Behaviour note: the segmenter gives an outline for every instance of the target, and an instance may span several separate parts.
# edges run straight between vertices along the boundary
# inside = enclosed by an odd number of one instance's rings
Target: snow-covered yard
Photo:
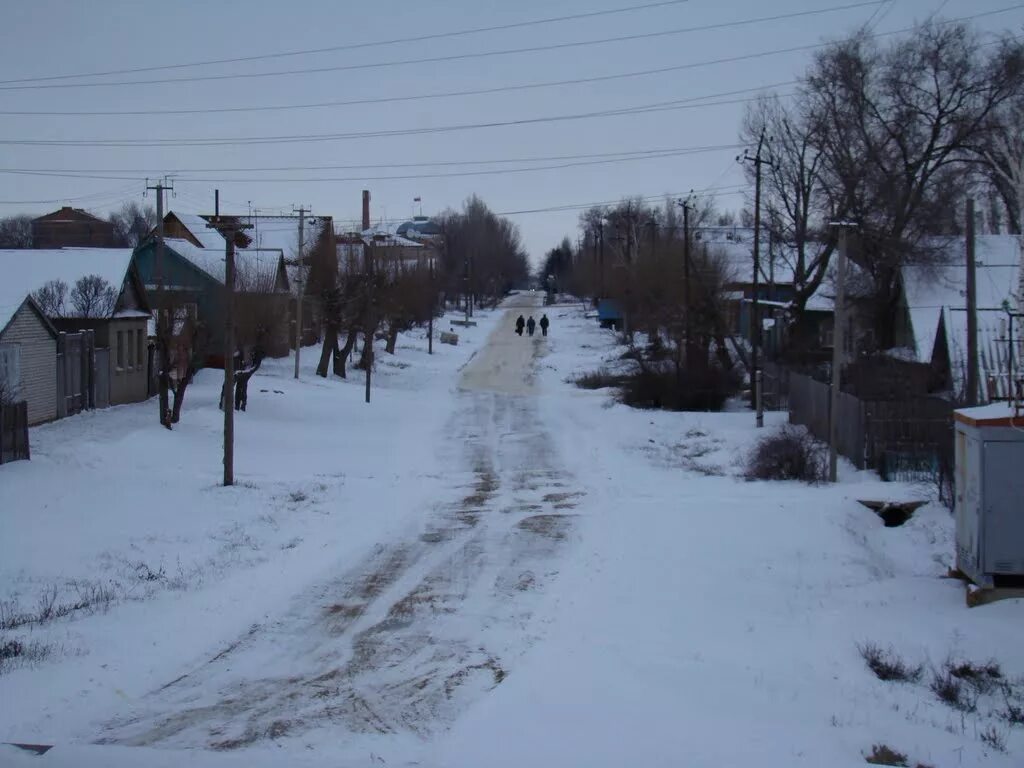
[[[249,411],[237,417],[236,488],[220,488],[220,423],[215,372],[201,375],[173,434],[158,428],[152,403],[90,413],[32,431],[33,460],[1,467],[0,598],[7,616],[45,612],[49,604],[89,603],[68,615],[2,633],[51,652],[36,662],[10,665],[0,677],[0,740],[58,745],[41,759],[0,747],[0,761],[45,765],[223,765],[620,766],[856,766],[876,743],[904,752],[911,766],[1021,765],[1024,729],[1001,718],[1010,704],[995,685],[964,712],[940,700],[928,686],[947,660],[998,661],[1004,682],[1024,677],[1021,600],[967,610],[961,585],[942,577],[952,562],[953,518],[935,503],[924,506],[904,527],[887,529],[857,498],[923,498],[931,488],[885,483],[843,464],[839,485],[817,487],[741,480],[742,461],[759,436],[751,413],[685,414],[632,410],[566,381],[614,360],[623,350],[575,305],[547,308],[553,324],[548,339],[514,337],[510,322],[523,309],[485,313],[455,347],[438,345],[428,358],[422,331],[403,339],[394,358],[380,354],[372,405],[363,404],[360,376],[345,382],[316,379],[312,349],[304,353],[305,374],[295,383],[287,360],[265,366],[250,385]],[[858,649],[870,643],[923,667],[919,682],[882,682],[868,669]],[[785,415],[769,413],[765,433],[780,428]]]

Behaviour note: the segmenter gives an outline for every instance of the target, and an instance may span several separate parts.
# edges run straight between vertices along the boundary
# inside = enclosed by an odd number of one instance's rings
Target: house
[[[147,396],[147,322],[150,310],[143,284],[133,266],[131,249],[68,248],[32,250],[0,250],[0,274],[4,274],[0,296],[0,354],[4,383],[28,403],[29,424],[37,424],[90,407],[143,401]],[[40,291],[50,285],[47,297]]]
[[[774,242],[768,230],[763,230],[760,242],[757,294],[758,311],[762,324],[760,339],[762,352],[770,359],[793,353],[799,355],[801,362],[817,362],[831,355],[831,325],[833,311],[831,297],[814,295],[806,302],[800,317],[795,317],[791,306],[797,294],[794,272],[796,249]],[[710,226],[698,229],[694,234],[694,242],[705,247],[712,260],[720,267],[724,281],[727,329],[735,339],[751,340],[754,295],[753,228],[736,226]]]
[[[901,294],[896,325],[897,348],[890,353],[929,367],[932,391],[949,393],[955,400],[961,400],[966,392],[967,354],[966,244],[962,238],[949,238],[935,244],[940,250],[939,265],[904,266],[901,271]],[[1019,237],[1014,235],[981,235],[975,241],[978,342],[979,396],[982,403],[1008,397],[1011,378],[1010,336],[1019,340],[1024,328],[1024,322],[1018,315],[1023,309],[1021,292],[1022,256]],[[1018,340],[1012,354],[1014,376],[1019,377],[1024,369],[1020,362],[1022,349]]]
[[[223,216],[247,228],[239,230],[236,237],[236,262],[242,252],[272,257],[278,255],[283,258],[291,297],[288,308],[290,337],[294,342],[294,325],[298,298],[301,291],[303,298],[303,345],[314,344],[320,338],[321,318],[319,294],[323,287],[334,284],[337,268],[333,221],[330,216],[306,216],[301,219],[303,244],[301,263],[299,257],[300,216],[296,215],[253,215]],[[186,240],[197,248],[223,253],[225,246],[223,235],[209,226],[212,216],[170,211],[164,217],[164,235],[166,239]]]
[[[208,365],[223,365],[223,353],[225,254],[222,237],[219,247],[204,247],[186,238],[165,238],[162,264],[156,264],[156,239],[150,236],[134,251],[134,262],[156,309],[165,312],[166,319],[175,323],[186,317],[197,321],[203,330],[201,342],[203,349],[202,356]],[[261,250],[253,248],[235,250],[235,337],[237,345],[244,350],[259,345],[267,355],[284,356],[289,350],[288,312],[291,290],[284,257],[279,250]],[[211,239],[206,243],[216,246],[216,241]]]
[[[31,220],[33,249],[47,249],[73,247],[111,248],[116,245],[113,224],[84,211],[66,206],[58,210]]]
[[[0,289],[0,398],[8,402],[27,401],[28,424],[33,425],[53,420],[57,417],[56,397],[57,345],[58,333],[29,293],[22,293],[19,286],[8,286],[6,282]]]

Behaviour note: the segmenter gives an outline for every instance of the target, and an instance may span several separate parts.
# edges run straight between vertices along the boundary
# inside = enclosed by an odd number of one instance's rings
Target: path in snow
[[[510,298],[508,311],[484,347],[464,370],[447,428],[436,439],[450,469],[451,498],[424,501],[420,527],[403,538],[381,544],[357,564],[296,596],[287,615],[268,625],[256,625],[203,664],[150,693],[136,710],[105,726],[102,743],[231,749],[327,726],[360,733],[411,733],[424,736],[448,726],[469,703],[501,682],[519,656],[536,638],[538,622],[533,612],[548,581],[557,573],[559,552],[570,529],[579,492],[557,460],[551,438],[540,421],[534,397],[536,360],[546,352],[543,337],[515,336],[514,317],[535,307],[534,296]]]

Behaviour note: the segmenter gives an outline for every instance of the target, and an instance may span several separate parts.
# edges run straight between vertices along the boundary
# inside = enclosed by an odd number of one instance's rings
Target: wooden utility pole
[[[691,268],[690,222],[689,218],[690,212],[693,208],[689,197],[679,202],[683,210],[684,250],[683,272],[684,276],[684,319],[685,347],[685,362],[687,369],[693,364],[694,352],[692,317],[692,296],[690,266]]]
[[[168,322],[173,324],[173,320],[167,317],[166,297],[164,289],[164,278],[163,274],[165,245],[164,230],[164,190],[173,190],[173,185],[169,183],[169,179],[167,177],[153,185],[147,183],[146,190],[156,191],[156,214],[157,218],[154,266],[154,275],[157,288],[156,295],[157,314],[156,329],[157,343],[156,347],[159,358],[158,385],[158,393],[159,423],[170,430],[171,424],[169,396],[169,367]]]
[[[434,316],[436,311],[436,293],[434,267],[434,254],[431,246],[431,252],[428,256],[429,262],[429,287],[431,299],[430,304],[430,314],[428,322],[428,354],[432,355],[433,351]]]
[[[766,135],[762,129],[755,156],[744,155],[743,159],[755,165],[755,194],[752,297],[750,325],[752,353],[751,360],[751,376],[753,404],[756,410],[756,426],[761,429],[764,423],[761,393],[761,376],[759,356],[761,329],[759,305],[760,251],[760,199],[761,193],[762,165],[771,165],[770,161],[762,157],[762,151]]]
[[[375,327],[374,287],[375,273],[375,263],[374,248],[371,241],[365,248],[366,260],[365,268],[367,289],[366,306],[366,313],[364,333],[365,369],[365,403],[371,403],[371,377],[373,365],[373,338]]]
[[[829,424],[829,482],[837,482],[838,436],[838,422],[845,323],[845,277],[847,265],[847,231],[857,225],[847,222],[835,222],[830,225],[839,228],[839,245],[837,259],[837,273],[834,304],[834,319]]]
[[[967,358],[966,401],[968,406],[978,405],[979,370],[978,365],[978,335],[976,289],[975,223],[975,210],[973,197],[966,200],[966,275],[967,329]]]
[[[219,214],[219,189],[215,196],[215,219],[207,225],[221,233],[225,240],[224,338],[223,344],[224,356],[224,376],[223,395],[224,417],[223,458],[223,485],[230,486],[234,484],[233,461],[234,425],[234,300],[235,278],[235,240],[238,232],[251,228],[251,225],[244,225],[236,220],[223,221]]]
[[[310,213],[311,209],[300,206],[297,210],[293,206],[293,211],[299,213],[297,276],[298,286],[296,308],[295,349],[294,378],[299,380],[300,370],[300,354],[302,338],[303,304],[305,282],[303,273],[304,263],[304,222],[305,214]]]

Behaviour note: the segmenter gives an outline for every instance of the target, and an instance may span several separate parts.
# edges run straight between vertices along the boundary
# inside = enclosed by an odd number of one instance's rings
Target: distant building
[[[110,248],[115,247],[114,227],[111,223],[90,214],[83,210],[65,206],[56,211],[34,219],[31,224],[33,249],[53,249],[67,247],[81,247]]]
[[[428,217],[422,216],[417,216],[410,220],[405,222],[397,227],[395,234],[413,240],[425,240],[429,241],[437,239],[441,237],[442,231],[439,225],[434,221]]]

